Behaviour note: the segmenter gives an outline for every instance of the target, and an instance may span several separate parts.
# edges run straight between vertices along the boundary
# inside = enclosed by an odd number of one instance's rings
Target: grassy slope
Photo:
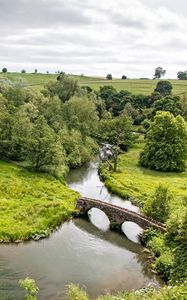
[[[187,172],[183,173],[175,173],[159,172],[140,167],[138,164],[139,154],[142,148],[142,144],[138,144],[127,153],[121,155],[119,159],[119,168],[120,172],[116,173],[110,173],[110,177],[106,180],[106,184],[113,192],[118,194],[125,198],[127,197],[133,199],[136,203],[142,204],[153,194],[155,189],[159,183],[165,184],[169,186],[170,190],[174,196],[174,200],[171,204],[173,208],[177,207],[181,205],[182,198],[187,195]]]
[[[75,210],[74,202],[78,195],[77,193],[71,190],[59,181],[47,175],[39,174],[35,174],[25,171],[16,165],[0,161],[0,238],[0,242],[6,242],[20,240],[27,240],[37,235],[47,235],[65,220],[70,217]]]
[[[81,85],[87,85],[94,89],[94,90],[98,90],[100,86],[107,85],[112,85],[118,90],[127,90],[135,94],[141,93],[147,95],[151,94],[157,84],[157,80],[147,80],[133,79],[123,80],[115,79],[111,81],[101,78],[97,77],[93,77],[83,76],[83,77],[74,75],[73,77],[77,78]],[[0,77],[4,76],[12,80],[13,80],[17,77],[21,77],[27,81],[29,85],[33,86],[33,88],[37,89],[41,89],[45,83],[51,80],[55,80],[57,76],[56,74],[39,74],[41,73],[36,74],[24,73],[26,74],[18,73],[8,73],[6,74],[0,73]],[[187,81],[170,80],[173,86],[173,92],[176,96],[187,92]]]

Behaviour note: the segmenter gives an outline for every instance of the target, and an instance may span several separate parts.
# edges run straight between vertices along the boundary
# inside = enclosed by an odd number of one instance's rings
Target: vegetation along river
[[[126,235],[109,230],[109,223],[107,217],[100,211],[96,209],[92,209],[89,214],[90,221],[85,218],[78,218],[63,224],[58,231],[52,234],[49,238],[17,245],[0,245],[0,299],[21,300],[23,294],[21,290],[18,286],[18,280],[28,276],[35,279],[40,289],[38,298],[41,300],[55,300],[66,299],[66,285],[70,283],[77,283],[86,288],[90,296],[93,298],[102,293],[136,289],[141,288],[153,283],[159,286],[163,284],[158,277],[151,273],[147,266],[142,246],[138,243],[137,234],[141,229],[134,224],[127,223],[123,225],[123,229]],[[67,180],[69,186],[84,196],[100,199],[122,206],[138,212],[138,207],[132,205],[130,201],[124,201],[120,197],[111,195],[103,185],[97,173],[98,163],[99,162],[95,161],[81,168],[70,171]]]

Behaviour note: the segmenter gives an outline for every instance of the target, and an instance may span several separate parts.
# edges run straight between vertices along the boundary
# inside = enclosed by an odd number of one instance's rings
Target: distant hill
[[[128,79],[124,80],[118,79],[108,80],[102,77],[96,76],[88,76],[74,75],[70,74],[70,76],[77,78],[82,86],[86,85],[91,87],[92,89],[97,90],[102,86],[107,85],[111,85],[118,90],[127,90],[135,94],[143,94],[147,95],[151,94],[157,84],[157,80],[147,79]],[[5,77],[11,80],[15,80],[17,77],[25,79],[29,83],[27,84],[35,89],[40,90],[43,88],[44,84],[51,80],[56,80],[57,74],[31,73],[0,73],[0,77]],[[183,80],[179,80],[173,79],[175,80],[169,80],[173,86],[173,95],[182,95],[187,93],[187,81]]]

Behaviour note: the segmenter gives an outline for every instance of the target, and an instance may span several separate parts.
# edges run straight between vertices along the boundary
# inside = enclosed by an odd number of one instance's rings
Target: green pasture
[[[180,173],[170,172],[160,172],[140,167],[138,162],[139,158],[140,151],[142,150],[142,144],[138,144],[126,153],[120,155],[118,167],[119,171],[115,173],[111,172],[107,174],[107,178],[105,182],[107,187],[113,192],[125,198],[130,198],[135,202],[142,205],[152,197],[154,193],[155,189],[159,184],[163,184],[169,187],[169,189],[173,196],[173,199],[171,204],[171,209],[176,209],[182,205],[182,200],[186,197],[187,193],[187,172]]]
[[[0,242],[13,242],[23,240],[27,240],[33,238],[37,238],[48,235],[54,229],[67,219],[70,218],[75,210],[75,200],[79,194],[71,190],[58,180],[48,175],[31,173],[12,163],[8,163],[0,160],[0,238]]]
[[[93,89],[98,91],[101,86],[107,85],[111,85],[115,87],[117,91],[123,90],[127,90],[135,94],[143,94],[147,95],[151,94],[155,87],[158,81],[149,79],[131,79],[123,80],[117,79],[109,80],[99,77],[94,77],[75,75],[70,75],[79,80],[81,86],[89,86]],[[27,81],[29,86],[33,87],[34,89],[41,90],[46,83],[51,80],[55,80],[58,74],[26,73],[0,73],[0,77],[4,76],[5,77],[11,80],[15,80],[16,77],[22,78]],[[173,86],[173,95],[181,95],[187,92],[187,81],[183,80],[169,80]]]

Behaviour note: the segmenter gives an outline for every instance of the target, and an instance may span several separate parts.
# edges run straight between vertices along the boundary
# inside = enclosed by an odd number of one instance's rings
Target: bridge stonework
[[[126,221],[134,222],[144,229],[148,227],[152,227],[158,229],[163,232],[167,229],[166,228],[164,224],[156,221],[143,215],[115,205],[105,202],[99,200],[82,197],[82,198],[78,199],[77,201],[77,205],[76,207],[79,212],[80,215],[85,215],[92,208],[97,208],[104,212],[107,216],[110,221],[110,224],[111,228],[116,228],[120,229],[122,224]]]

